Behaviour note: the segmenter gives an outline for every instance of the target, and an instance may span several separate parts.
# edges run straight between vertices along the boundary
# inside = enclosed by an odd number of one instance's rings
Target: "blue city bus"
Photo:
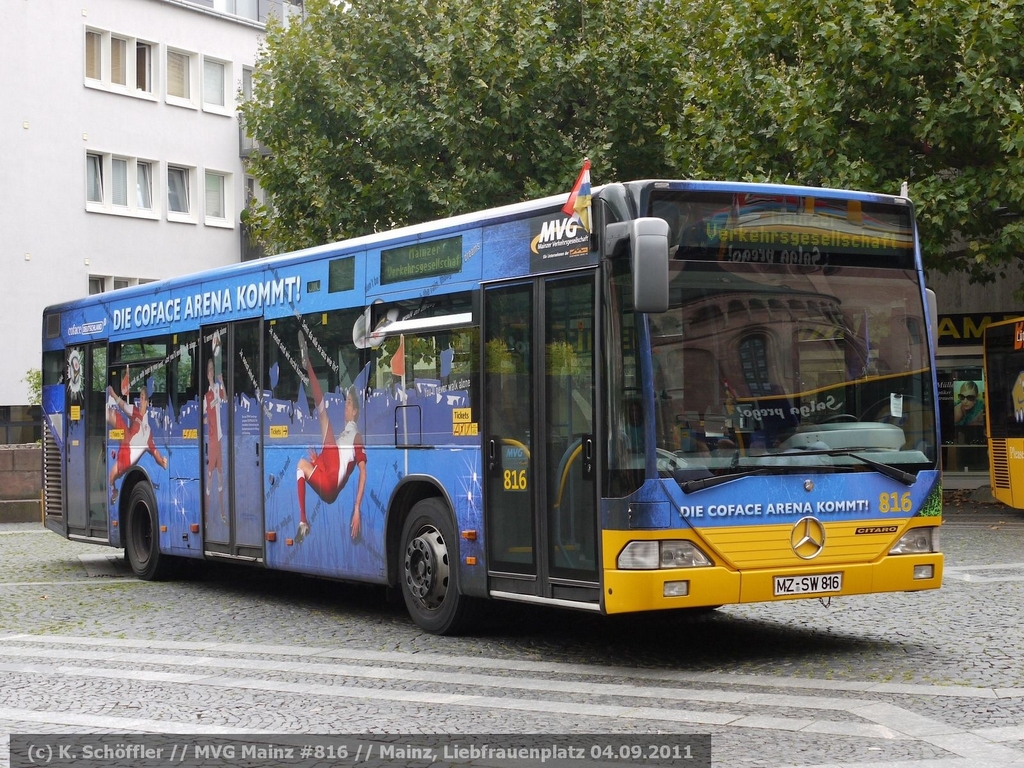
[[[481,599],[504,599],[608,614],[939,588],[944,564],[938,547],[941,501],[932,328],[912,204],[902,197],[796,186],[655,180],[610,184],[592,190],[592,222],[563,213],[564,194],[115,291],[49,307],[43,315],[44,525],[69,539],[123,548],[134,573],[142,579],[167,578],[184,559],[221,560],[400,589],[413,620],[430,633],[453,633],[465,627]]]

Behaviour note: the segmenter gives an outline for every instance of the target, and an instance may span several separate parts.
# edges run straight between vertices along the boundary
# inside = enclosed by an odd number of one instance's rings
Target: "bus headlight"
[[[708,566],[712,565],[710,558],[692,542],[679,540],[667,541],[632,541],[620,552],[617,562],[618,568],[624,570],[651,570],[661,568],[667,569]]]
[[[925,554],[939,551],[939,532],[937,527],[913,528],[903,535],[900,539],[891,549],[889,554],[893,555],[908,554]]]

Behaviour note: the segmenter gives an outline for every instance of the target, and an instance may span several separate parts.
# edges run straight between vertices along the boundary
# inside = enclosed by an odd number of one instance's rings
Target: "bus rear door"
[[[66,354],[65,401],[67,410],[66,441],[66,484],[67,532],[70,537],[106,542],[110,539],[108,523],[110,505],[106,456],[107,424],[107,346],[105,341],[86,345],[67,347]]]

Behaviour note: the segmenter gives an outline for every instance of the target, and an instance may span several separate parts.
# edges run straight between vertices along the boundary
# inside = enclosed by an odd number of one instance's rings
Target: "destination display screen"
[[[462,270],[462,236],[417,244],[381,251],[381,284],[390,284],[408,280],[456,273]]]
[[[882,266],[907,269],[914,268],[914,235],[910,206],[849,199],[740,193],[696,192],[666,192],[651,198],[650,215],[665,219],[670,224],[672,256],[676,259],[807,266]]]

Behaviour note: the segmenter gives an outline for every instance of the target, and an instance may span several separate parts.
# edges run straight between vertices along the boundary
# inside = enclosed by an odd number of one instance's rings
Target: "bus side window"
[[[268,322],[264,326],[264,343],[265,357],[264,366],[269,372],[272,368],[276,375],[272,375],[270,384],[273,399],[280,401],[293,402],[297,401],[301,381],[299,372],[296,367],[298,363],[298,334],[301,326],[296,318],[287,317]]]
[[[177,338],[178,354],[171,367],[171,378],[173,386],[170,390],[171,406],[178,418],[187,403],[198,397],[197,362],[197,335],[193,333],[179,334]]]

